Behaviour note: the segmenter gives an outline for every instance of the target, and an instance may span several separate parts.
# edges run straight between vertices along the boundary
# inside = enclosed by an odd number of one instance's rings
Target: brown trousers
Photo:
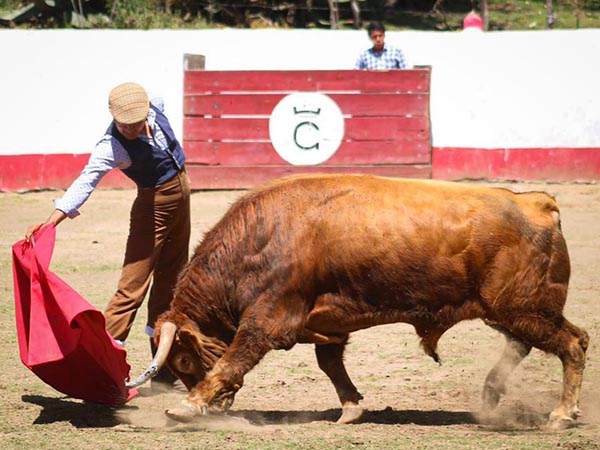
[[[130,213],[130,227],[122,271],[116,292],[105,309],[106,329],[115,339],[123,341],[127,338],[138,309],[143,302],[152,281],[148,303],[148,325],[153,328],[158,316],[169,308],[178,275],[187,262],[191,227],[190,222],[190,192],[189,179],[184,168],[179,174],[163,184],[154,188],[139,188]]]

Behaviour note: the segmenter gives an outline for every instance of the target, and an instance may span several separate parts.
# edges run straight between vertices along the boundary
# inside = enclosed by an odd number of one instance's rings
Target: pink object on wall
[[[483,21],[481,17],[474,11],[472,10],[463,20],[463,29],[472,28],[483,30]]]

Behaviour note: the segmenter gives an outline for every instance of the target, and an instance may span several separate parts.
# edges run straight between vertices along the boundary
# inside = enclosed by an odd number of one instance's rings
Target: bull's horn
[[[155,356],[150,365],[141,375],[134,380],[126,383],[126,388],[134,388],[141,385],[156,375],[157,372],[161,369],[165,362],[172,346],[177,328],[175,324],[171,322],[166,322],[161,326],[160,333],[160,341]]]

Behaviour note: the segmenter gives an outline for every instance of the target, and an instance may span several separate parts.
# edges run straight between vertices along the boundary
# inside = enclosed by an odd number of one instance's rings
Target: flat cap
[[[146,119],[149,111],[149,101],[148,96],[143,87],[136,83],[128,82],[119,85],[112,89],[109,96],[109,110],[115,120],[120,123],[127,124],[131,124],[139,122]]]

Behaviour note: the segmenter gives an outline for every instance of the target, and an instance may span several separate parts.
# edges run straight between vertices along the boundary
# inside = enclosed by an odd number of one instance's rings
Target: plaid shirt
[[[106,134],[97,144],[91,155],[87,164],[79,176],[66,191],[62,198],[54,199],[55,208],[61,210],[70,218],[74,218],[80,214],[78,210],[89,197],[105,174],[115,168],[126,169],[132,164],[128,153],[115,137]],[[153,139],[143,134],[137,137],[152,145],[164,149],[168,147],[167,140],[155,121],[156,113],[150,108],[147,119],[148,123],[154,135]],[[162,98],[154,98],[149,102],[160,110],[164,112],[164,103]]]
[[[370,70],[406,69],[406,65],[404,56],[401,50],[390,46],[385,45],[381,53],[376,53],[373,47],[361,53],[355,65],[355,69]]]

